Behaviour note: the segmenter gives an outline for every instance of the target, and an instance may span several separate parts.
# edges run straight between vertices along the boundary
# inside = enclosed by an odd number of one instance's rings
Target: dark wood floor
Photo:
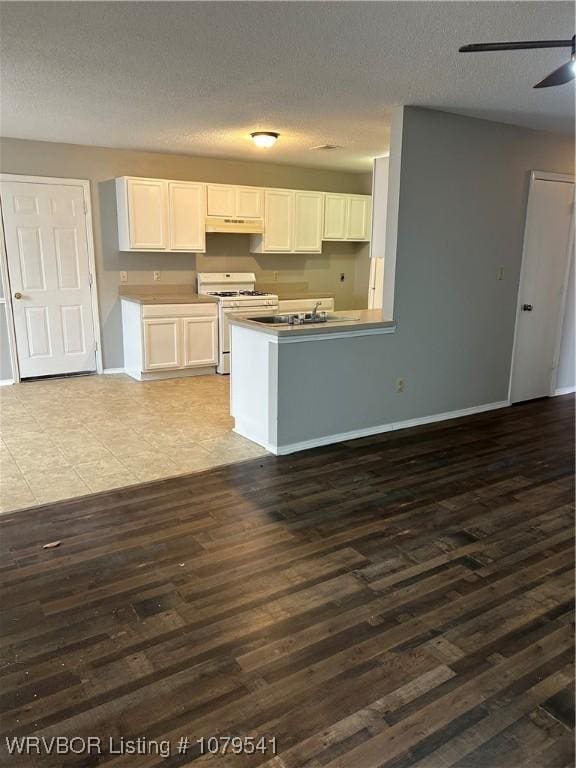
[[[0,517],[2,554],[2,648],[0,652],[2,735],[14,736],[94,735],[116,739],[170,739],[172,756],[99,755],[12,758],[12,765],[136,766],[173,768],[180,765],[360,768],[379,767],[561,768],[572,765],[573,686],[573,397],[563,397],[284,457],[269,457],[204,473],[47,506]],[[198,737],[211,735],[276,736],[279,754],[199,756]],[[188,735],[192,741],[186,754],[177,754],[177,740]],[[61,546],[45,551],[43,544],[61,539]]]

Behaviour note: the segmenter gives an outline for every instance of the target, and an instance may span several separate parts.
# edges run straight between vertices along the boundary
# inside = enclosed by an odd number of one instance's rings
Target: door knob
[[[22,293],[18,292],[17,291],[14,295],[14,298],[19,300],[20,299],[22,298]]]
[[[523,304],[522,307],[522,311],[525,311],[529,312],[533,310],[533,305],[531,304]]]

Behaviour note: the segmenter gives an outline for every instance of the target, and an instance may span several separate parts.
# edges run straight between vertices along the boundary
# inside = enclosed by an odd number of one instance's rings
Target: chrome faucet
[[[318,309],[321,305],[322,303],[321,301],[317,301],[311,313],[311,316],[314,318],[318,316]]]

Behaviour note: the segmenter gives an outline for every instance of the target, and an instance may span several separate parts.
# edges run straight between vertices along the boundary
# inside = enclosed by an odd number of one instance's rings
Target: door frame
[[[530,173],[523,238],[521,267],[519,276],[513,344],[511,353],[510,372],[508,386],[508,402],[512,403],[511,399],[515,357],[522,300],[521,291],[526,268],[526,239],[529,217],[531,210],[531,200],[530,193],[535,182],[540,180],[562,182],[575,184],[576,179],[572,174],[532,170]],[[568,286],[568,281],[570,266],[570,250],[573,246],[574,240],[574,216],[573,216],[569,235],[567,256],[558,321],[554,347],[554,365],[549,384],[549,396],[554,396],[556,388],[558,373],[558,362]]]
[[[89,180],[25,175],[5,173],[0,173],[0,182],[13,182],[73,186],[80,187],[83,191],[85,206],[85,221],[89,271],[91,278],[90,290],[93,325],[96,348],[95,352],[96,374],[103,374],[101,332],[97,285],[91,196]],[[16,338],[13,313],[13,307],[3,222],[3,218],[0,214],[0,232],[2,244],[0,251],[0,272],[4,290],[5,304],[13,378],[13,383],[19,383],[21,379],[16,343]]]

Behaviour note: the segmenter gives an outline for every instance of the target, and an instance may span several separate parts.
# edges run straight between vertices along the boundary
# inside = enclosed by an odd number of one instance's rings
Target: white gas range
[[[221,374],[230,374],[230,334],[228,316],[233,313],[250,317],[254,316],[274,314],[278,311],[278,296],[268,293],[255,290],[256,277],[254,273],[199,273],[197,277],[198,281],[198,293],[218,297],[219,302],[219,355],[217,372]]]

